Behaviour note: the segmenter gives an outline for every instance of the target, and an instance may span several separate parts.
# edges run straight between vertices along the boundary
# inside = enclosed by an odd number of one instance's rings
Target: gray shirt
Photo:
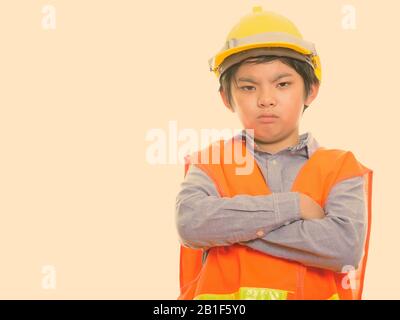
[[[363,254],[367,220],[367,201],[364,190],[364,177],[349,178],[334,185],[329,194],[324,209],[326,215],[324,219],[305,220],[301,219],[299,193],[290,191],[294,180],[301,168],[319,146],[317,142],[310,132],[300,135],[298,144],[273,154],[260,150],[244,129],[235,139],[245,139],[254,146],[254,157],[272,193],[268,195],[238,195],[231,197],[221,197],[214,183],[208,175],[195,165],[190,166],[176,198],[176,224],[181,243],[185,246],[196,249],[203,249],[206,257],[207,249],[216,246],[226,246],[238,243],[267,254],[299,262],[305,265],[341,272],[344,266],[351,266],[357,268]]]

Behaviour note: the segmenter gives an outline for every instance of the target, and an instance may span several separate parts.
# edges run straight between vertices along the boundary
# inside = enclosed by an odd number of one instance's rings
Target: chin
[[[271,142],[276,140],[280,135],[278,131],[276,130],[254,129],[256,130],[254,132],[255,138],[263,142]]]

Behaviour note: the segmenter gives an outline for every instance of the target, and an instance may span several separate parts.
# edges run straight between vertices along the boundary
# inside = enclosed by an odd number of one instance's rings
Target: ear
[[[318,84],[314,84],[311,86],[310,93],[304,103],[306,105],[310,105],[313,100],[317,97],[319,90],[320,85]]]
[[[220,90],[219,92],[221,97],[224,104],[230,111],[235,112],[233,108],[230,104],[228,100],[228,98],[224,91],[225,90]]]

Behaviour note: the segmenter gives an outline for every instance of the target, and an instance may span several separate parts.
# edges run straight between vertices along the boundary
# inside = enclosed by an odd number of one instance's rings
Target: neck
[[[299,137],[298,130],[296,130],[288,136],[280,139],[268,141],[257,139],[259,138],[254,138],[254,141],[259,149],[262,151],[274,154],[280,151],[289,147],[297,145],[299,142]]]

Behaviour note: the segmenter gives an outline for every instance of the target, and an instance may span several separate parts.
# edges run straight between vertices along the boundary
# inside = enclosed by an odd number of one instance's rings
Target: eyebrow
[[[272,82],[275,82],[282,78],[290,76],[293,76],[293,74],[289,73],[282,73],[275,77]],[[240,81],[248,82],[256,84],[259,84],[256,81],[251,78],[246,77],[242,77],[238,79],[238,83]]]

